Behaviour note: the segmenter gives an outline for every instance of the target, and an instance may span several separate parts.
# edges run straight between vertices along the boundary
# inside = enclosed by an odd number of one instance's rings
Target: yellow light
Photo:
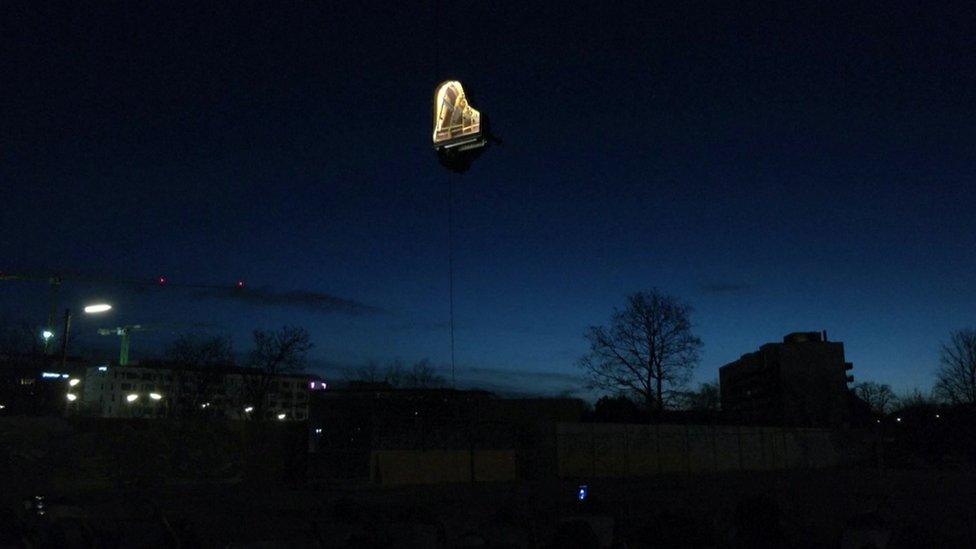
[[[127,402],[131,403],[136,401],[139,397],[139,395],[137,394],[130,394],[126,396],[126,398]]]
[[[70,393],[69,392],[66,396],[66,397],[69,402],[73,402],[77,400],[77,395]]]
[[[79,384],[80,383],[80,379],[75,378],[69,380],[69,386],[73,387]]]
[[[150,393],[149,396],[152,400],[159,400],[163,397],[160,394],[156,393]]]
[[[435,94],[433,142],[435,145],[465,136],[475,136],[480,133],[480,112],[469,105],[461,83],[457,81],[446,81],[439,86]]]
[[[97,304],[91,305],[84,307],[84,312],[89,314],[94,313],[99,313],[108,311],[112,309],[111,305],[102,303],[104,304]]]

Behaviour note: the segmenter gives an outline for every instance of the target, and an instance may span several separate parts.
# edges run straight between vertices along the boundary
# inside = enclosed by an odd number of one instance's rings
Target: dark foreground
[[[609,546],[644,547],[862,547],[868,540],[887,541],[889,547],[976,547],[976,475],[966,471],[908,471],[803,471],[646,479],[588,481],[589,501],[583,506],[576,502],[577,481],[527,484],[449,485],[385,489],[362,486],[321,486],[314,489],[283,491],[258,486],[218,485],[105,493],[42,494],[45,499],[23,504],[34,495],[3,493],[2,546],[22,546],[25,539],[37,546],[65,547],[78,546],[154,547],[163,546],[248,547],[447,547],[470,546],[519,547]]]

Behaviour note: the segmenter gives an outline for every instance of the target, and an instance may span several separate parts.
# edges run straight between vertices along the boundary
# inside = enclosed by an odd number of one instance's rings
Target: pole
[[[64,314],[64,322],[61,346],[61,365],[62,371],[66,366],[66,358],[68,341],[71,322],[71,316],[70,309],[66,308]]]
[[[47,321],[46,329],[53,333],[56,320],[57,308],[57,296],[62,280],[61,278],[56,276],[49,278],[50,290],[50,297],[49,295],[50,304],[49,313]],[[51,338],[45,338],[44,345],[44,350],[45,354],[51,354]]]
[[[449,270],[449,301],[450,323],[450,341],[451,363],[452,388],[456,390],[455,353],[455,333],[454,310],[454,270],[453,247],[453,210],[454,194],[453,190],[454,182],[449,180],[448,187],[448,248]]]
[[[124,366],[128,365],[129,359],[129,353],[130,331],[128,327],[123,327],[121,331],[120,353],[119,360],[119,366]]]

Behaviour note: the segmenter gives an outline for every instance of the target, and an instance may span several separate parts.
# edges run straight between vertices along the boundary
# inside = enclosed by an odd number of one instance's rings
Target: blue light
[[[581,502],[585,501],[588,495],[588,485],[580,485],[578,490],[577,497],[577,501]]]
[[[41,377],[44,378],[60,378],[62,374],[58,373],[46,372],[42,372]]]

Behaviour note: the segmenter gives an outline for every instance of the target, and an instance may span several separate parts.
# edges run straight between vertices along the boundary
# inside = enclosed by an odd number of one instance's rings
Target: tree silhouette
[[[256,408],[253,417],[263,419],[266,402],[272,382],[279,376],[303,372],[307,365],[307,353],[313,347],[308,331],[301,327],[285,326],[279,330],[271,331],[254,330],[253,334],[254,346],[248,356],[247,365],[251,370],[244,377],[244,392],[248,400]]]
[[[884,415],[889,412],[896,402],[897,398],[890,385],[871,382],[861,382],[854,386],[855,395],[869,405],[873,413],[880,415]]]
[[[616,309],[608,326],[590,326],[585,335],[591,349],[579,362],[588,376],[591,386],[617,392],[622,391],[634,393],[649,410],[662,410],[680,395],[680,389],[686,385],[699,359],[699,351],[703,344],[699,338],[692,334],[690,321],[691,307],[676,298],[655,290],[631,294],[624,309]]]
[[[201,405],[225,393],[226,369],[233,366],[235,362],[231,340],[227,337],[182,333],[164,349],[163,357],[173,366],[175,396],[171,401],[175,404],[170,409],[170,413],[179,416],[190,416],[209,415],[219,408],[202,408]]]
[[[684,406],[689,410],[705,412],[717,412],[720,408],[720,394],[718,382],[700,383],[698,390],[686,392],[683,396]]]
[[[952,333],[948,342],[942,345],[940,355],[940,366],[936,374],[937,381],[935,387],[936,394],[941,398],[953,404],[976,403],[976,329],[964,329]]]
[[[444,386],[445,382],[444,378],[437,374],[429,359],[423,359],[413,364],[405,376],[405,382],[407,386],[414,388],[438,388]]]

